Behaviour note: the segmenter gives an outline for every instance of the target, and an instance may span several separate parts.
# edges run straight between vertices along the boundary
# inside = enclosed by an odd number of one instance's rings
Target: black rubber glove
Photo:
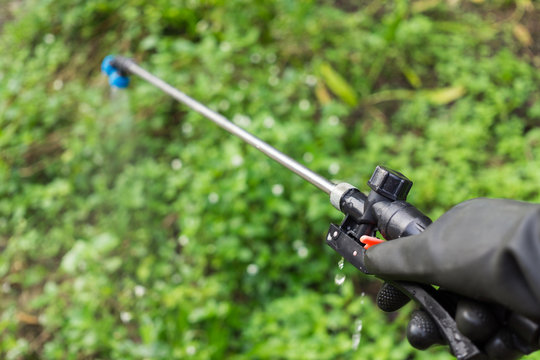
[[[507,200],[476,199],[457,205],[419,235],[382,243],[367,250],[364,261],[368,271],[385,279],[406,280],[439,286],[445,290],[474,299],[490,305],[478,305],[484,315],[493,317],[497,325],[493,327],[494,337],[490,334],[491,340],[481,339],[480,344],[487,346],[491,343],[503,342],[520,345],[521,340],[507,329],[509,318],[519,318],[523,316],[534,322],[540,322],[540,205]],[[466,302],[458,301],[456,318],[475,310],[477,302]],[[425,313],[415,313],[408,330],[416,324],[425,327],[431,326],[425,319]],[[538,339],[527,339],[527,346],[520,348],[521,353],[531,351],[530,341],[535,341],[538,348]],[[510,310],[502,317],[500,308]],[[423,348],[431,344],[419,344]],[[478,330],[473,328],[472,335]]]

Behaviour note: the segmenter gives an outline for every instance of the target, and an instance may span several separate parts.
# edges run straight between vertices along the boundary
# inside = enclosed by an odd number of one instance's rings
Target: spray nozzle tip
[[[109,85],[113,87],[122,88],[126,88],[129,84],[129,78],[126,76],[118,69],[112,64],[115,58],[113,55],[108,55],[103,59],[101,66],[101,71],[107,75],[109,79]]]

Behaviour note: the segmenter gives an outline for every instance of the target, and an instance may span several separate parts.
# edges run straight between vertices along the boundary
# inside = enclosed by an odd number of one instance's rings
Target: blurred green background
[[[323,193],[138,78],[126,92],[113,92],[98,67],[108,53],[133,56],[141,65],[328,178],[353,183],[361,189],[378,163],[400,170],[416,182],[408,200],[434,219],[457,202],[484,195],[540,202],[540,5],[534,1],[429,0],[407,1],[175,0],[0,0],[0,357],[13,359],[451,359],[444,347],[417,352],[403,339],[410,306],[398,314],[384,314],[375,308],[372,300],[380,283],[363,275],[349,265],[338,269],[339,256],[323,243],[329,223],[342,220]]]

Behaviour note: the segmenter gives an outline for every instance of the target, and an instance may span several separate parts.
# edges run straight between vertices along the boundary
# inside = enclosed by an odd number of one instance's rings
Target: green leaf
[[[432,103],[438,105],[444,105],[454,101],[462,97],[466,94],[466,89],[462,86],[454,86],[450,87],[442,88],[430,90],[425,90],[421,92],[421,96],[425,97]]]
[[[78,240],[74,245],[69,252],[65,254],[62,260],[61,266],[67,273],[74,274],[77,270],[80,264],[84,263],[85,255],[88,250],[88,245],[84,241]]]
[[[325,62],[320,65],[319,70],[322,77],[324,81],[328,88],[344,102],[351,106],[356,106],[358,103],[358,98],[356,92],[348,82],[328,63]]]
[[[120,240],[115,236],[109,233],[102,233],[94,238],[92,241],[92,246],[96,252],[103,254],[107,253],[114,249],[119,244]]]

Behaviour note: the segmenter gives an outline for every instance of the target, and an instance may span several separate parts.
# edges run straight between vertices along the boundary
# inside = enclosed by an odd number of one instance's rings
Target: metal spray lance
[[[367,248],[378,241],[374,236],[378,230],[387,241],[421,233],[431,223],[430,219],[412,205],[405,201],[413,183],[401,173],[382,166],[377,166],[368,182],[371,191],[366,195],[349,183],[334,183],[321,176],[235,124],[222,115],[210,109],[141,67],[129,58],[117,56],[108,56],[103,60],[101,70],[109,76],[109,85],[125,89],[129,84],[128,74],[134,74],[155,86],[177,100],[262,152],[329,195],[331,204],[346,216],[340,225],[331,224],[326,237],[326,243],[360,271],[369,274],[364,264],[364,256]],[[437,331],[421,324],[422,337],[447,343],[455,357],[461,360],[481,359],[483,355],[471,341],[460,333],[450,311],[438,301],[441,297],[433,287],[410,282],[385,280],[394,286],[377,300],[380,308],[389,311],[400,306],[410,298],[416,301],[427,312],[438,327]],[[444,336],[444,340],[439,338],[439,331]]]

